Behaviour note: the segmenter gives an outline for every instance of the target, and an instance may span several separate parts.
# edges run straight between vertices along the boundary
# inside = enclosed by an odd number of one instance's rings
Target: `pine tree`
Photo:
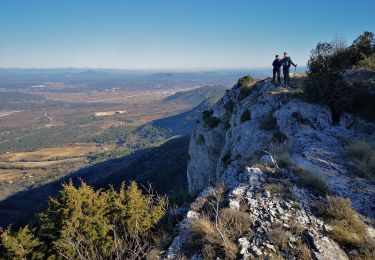
[[[42,244],[39,239],[34,236],[27,225],[26,227],[20,228],[18,232],[13,233],[9,227],[5,230],[0,230],[0,238],[1,244],[3,248],[2,253],[0,253],[0,259],[43,259],[43,253],[39,252],[39,248]]]

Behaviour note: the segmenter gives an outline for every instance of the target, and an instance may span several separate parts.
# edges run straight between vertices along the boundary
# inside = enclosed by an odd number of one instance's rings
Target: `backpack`
[[[290,57],[286,57],[284,58],[283,59],[283,66],[285,66],[290,67],[291,65],[290,59],[291,61]]]

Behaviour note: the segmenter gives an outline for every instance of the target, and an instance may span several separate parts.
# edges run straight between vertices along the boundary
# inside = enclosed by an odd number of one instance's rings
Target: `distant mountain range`
[[[224,85],[228,87],[233,85],[239,77],[249,74],[256,78],[263,78],[272,74],[269,69],[247,70],[228,70],[212,71],[190,72],[161,72],[139,71],[104,69],[75,69],[65,68],[63,69],[0,69],[0,88],[23,88],[41,84],[57,82],[63,83],[67,86],[75,86],[84,89],[98,89],[112,87],[118,87],[132,89],[141,89],[178,87],[192,87],[210,85]]]

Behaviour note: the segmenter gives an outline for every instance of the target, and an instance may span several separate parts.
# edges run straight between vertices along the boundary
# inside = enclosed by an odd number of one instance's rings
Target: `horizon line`
[[[240,68],[242,67],[236,68],[225,67],[221,68],[162,68],[158,69],[152,68],[124,68],[102,67],[0,67],[0,70],[13,70],[11,69],[18,70],[59,70],[66,69],[66,70],[70,69],[74,70],[75,69],[80,70],[78,69],[85,70],[111,70],[128,71],[141,72],[145,72],[149,71],[150,72],[155,71],[153,72],[164,71],[183,71],[187,72],[204,71],[208,72],[211,71],[224,71],[222,70],[231,71],[235,71],[258,70],[263,70],[272,68],[272,66],[267,67],[262,67]]]

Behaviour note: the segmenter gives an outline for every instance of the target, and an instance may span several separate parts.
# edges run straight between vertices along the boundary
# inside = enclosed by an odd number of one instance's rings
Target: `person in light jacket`
[[[282,60],[283,74],[284,82],[285,86],[288,86],[290,82],[290,79],[289,70],[292,64],[295,67],[298,65],[294,63],[293,62],[290,56],[288,56],[288,54],[285,50],[284,55],[284,56]]]

